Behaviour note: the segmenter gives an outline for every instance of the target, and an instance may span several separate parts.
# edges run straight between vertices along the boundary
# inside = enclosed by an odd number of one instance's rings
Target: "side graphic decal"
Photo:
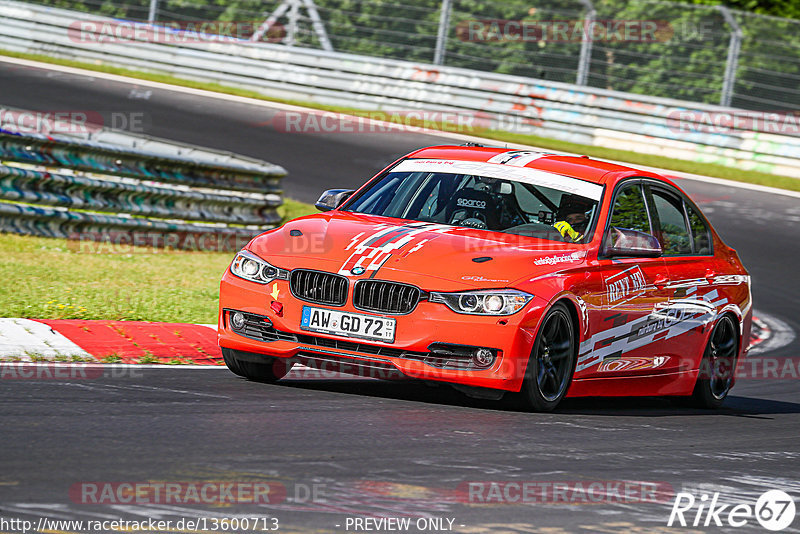
[[[704,326],[716,317],[717,309],[727,303],[728,299],[720,296],[716,289],[701,295],[697,293],[698,285],[687,288],[685,297],[671,301],[668,305],[654,308],[649,315],[629,322],[628,314],[620,313],[611,317],[609,328],[594,334],[580,344],[576,371],[581,371],[602,363],[606,360],[620,359],[632,351],[656,342],[682,335],[696,328]]]
[[[608,305],[613,308],[624,304],[643,294],[646,286],[644,275],[640,267],[637,265],[611,276],[605,280],[606,294]]]

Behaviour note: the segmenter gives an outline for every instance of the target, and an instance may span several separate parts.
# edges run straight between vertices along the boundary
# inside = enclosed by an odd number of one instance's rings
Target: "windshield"
[[[598,185],[531,169],[515,168],[513,174],[518,174],[519,180],[472,174],[418,170],[391,172],[371,184],[369,188],[345,206],[344,210],[410,220],[445,224],[568,242],[587,242],[598,210],[598,201],[603,188]],[[408,160],[394,169],[409,168]],[[562,180],[564,188],[557,187]],[[537,183],[546,181],[548,186]],[[417,164],[416,168],[425,167]]]

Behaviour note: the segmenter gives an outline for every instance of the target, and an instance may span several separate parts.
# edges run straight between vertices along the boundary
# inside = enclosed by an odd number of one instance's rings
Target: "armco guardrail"
[[[478,120],[489,128],[529,134],[586,144],[719,164],[800,178],[800,138],[795,114],[753,115],[729,108],[589,88],[520,77],[270,44],[225,40],[214,37],[185,39],[173,31],[168,44],[147,39],[148,32],[123,31],[134,24],[84,13],[0,0],[0,48],[5,49],[96,62],[257,90],[267,95],[357,108],[408,111],[412,109],[459,113]],[[145,36],[141,40],[126,40],[118,35]]]
[[[281,220],[276,210],[281,203],[280,180],[287,172],[279,166],[233,155],[107,130],[76,137],[57,137],[9,131],[0,125],[0,231],[133,245],[156,246],[196,250],[236,250],[256,234],[273,227]]]

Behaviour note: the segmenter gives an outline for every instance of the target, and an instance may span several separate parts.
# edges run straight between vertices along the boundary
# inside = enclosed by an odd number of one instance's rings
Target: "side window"
[[[686,205],[694,246],[694,254],[707,255],[712,254],[710,233],[707,225],[702,217],[687,203]]]
[[[692,245],[683,210],[683,203],[681,199],[657,190],[652,191],[654,204],[657,215],[663,250],[665,256],[676,255],[692,254]]]
[[[625,187],[616,197],[610,221],[610,226],[635,230],[647,233],[651,233],[650,225],[641,186],[638,184],[634,184]]]

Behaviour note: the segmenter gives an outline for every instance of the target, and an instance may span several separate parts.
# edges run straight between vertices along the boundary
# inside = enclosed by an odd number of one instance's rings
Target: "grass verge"
[[[124,246],[116,247],[103,245],[104,254],[82,253],[75,243],[64,239],[0,234],[0,279],[5,281],[0,290],[0,309],[5,317],[69,319],[136,320],[216,324],[220,277],[232,259],[232,253],[166,251]]]
[[[297,201],[287,198],[283,198],[283,202],[281,206],[277,208],[278,213],[281,217],[283,222],[285,222],[295,218],[314,213],[319,212],[313,205]]]
[[[516,143],[536,146],[552,150],[579,153],[598,158],[615,160],[637,165],[644,165],[677,171],[791,190],[800,192],[800,180],[789,177],[754,171],[748,171],[713,163],[696,162],[634,152],[578,144],[530,135],[516,134],[501,131],[481,130],[469,134],[501,142]],[[219,84],[184,79],[164,74],[120,68],[104,64],[95,64],[41,55],[0,50],[0,55],[19,58],[119,75],[146,80],[252,98],[356,115],[373,117],[375,112],[346,107],[320,105],[313,103],[274,98],[255,91],[232,87]]]
[[[215,324],[219,297],[219,280],[233,257],[231,252],[192,252],[103,244],[101,253],[88,252],[75,241],[42,237],[0,234],[0,279],[7,281],[0,290],[0,316],[51,319],[78,319],[133,320]],[[313,206],[285,198],[278,210],[284,221],[318,211]]]

